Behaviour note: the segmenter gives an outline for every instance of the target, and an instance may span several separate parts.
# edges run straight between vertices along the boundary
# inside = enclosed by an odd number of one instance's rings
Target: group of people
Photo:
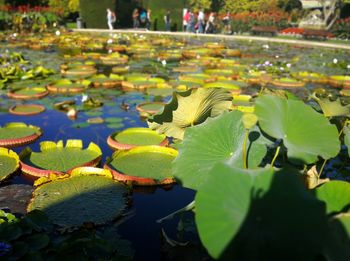
[[[217,32],[217,26],[218,22],[215,13],[211,12],[209,15],[205,15],[203,9],[195,13],[190,9],[184,9],[183,16],[183,31],[191,33],[202,33],[211,34]],[[132,13],[133,28],[138,28],[143,27],[150,31],[151,23],[151,9],[143,9],[135,8]],[[231,23],[231,16],[228,11],[225,16],[221,19],[224,26],[223,32],[227,34],[232,34]],[[113,28],[113,24],[116,20],[116,14],[109,9],[107,9],[107,23],[110,30],[114,29]],[[171,28],[171,14],[169,10],[165,13],[164,18],[165,30],[170,32]]]
[[[138,8],[135,8],[132,13],[133,28],[137,28],[142,27],[147,28],[145,29],[150,30],[151,24],[151,9],[148,8],[147,10],[143,9],[139,10]]]
[[[197,13],[192,12],[189,8],[184,10],[183,21],[183,31],[194,33],[204,33],[209,34],[216,33],[217,31],[217,26],[218,22],[215,13],[211,12],[207,17],[203,11],[204,10],[201,10]],[[230,34],[232,33],[231,26],[231,17],[229,12],[227,12],[225,16],[222,18],[222,22],[224,26],[224,28],[223,32]]]

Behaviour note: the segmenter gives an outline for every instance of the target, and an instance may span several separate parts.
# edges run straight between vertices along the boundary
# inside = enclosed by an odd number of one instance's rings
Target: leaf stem
[[[195,202],[193,199],[193,201],[189,203],[189,204],[182,208],[162,218],[157,220],[156,222],[158,223],[162,223],[164,220],[171,219],[176,215],[183,212],[193,210],[195,207]]]
[[[318,178],[320,178],[324,169],[325,166],[328,160],[324,160],[324,161],[321,167],[320,171],[318,175]]]
[[[279,145],[277,148],[274,156],[271,163],[271,166],[273,166],[277,158],[281,147]]]
[[[242,154],[243,162],[244,169],[245,169],[249,168],[247,166],[247,142],[249,134],[249,129],[246,129],[245,136],[243,142]]]

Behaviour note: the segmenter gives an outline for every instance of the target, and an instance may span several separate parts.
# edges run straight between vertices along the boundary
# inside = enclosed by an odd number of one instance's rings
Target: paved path
[[[85,32],[108,33],[135,33],[144,34],[165,35],[187,37],[192,37],[196,36],[200,37],[220,39],[231,40],[229,39],[236,40],[250,40],[267,42],[282,43],[302,45],[316,47],[322,47],[340,49],[350,50],[350,40],[348,44],[336,43],[320,42],[307,40],[291,39],[285,39],[270,37],[245,36],[241,35],[234,35],[212,34],[196,34],[181,32],[174,32],[156,31],[134,30],[130,29],[122,30],[112,30],[112,31],[101,29],[73,29],[73,31],[80,32]]]

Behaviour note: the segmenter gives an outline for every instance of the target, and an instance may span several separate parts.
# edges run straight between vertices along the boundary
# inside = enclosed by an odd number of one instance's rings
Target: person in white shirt
[[[204,33],[205,21],[205,16],[203,10],[200,10],[198,14],[197,21],[198,19],[198,33]]]

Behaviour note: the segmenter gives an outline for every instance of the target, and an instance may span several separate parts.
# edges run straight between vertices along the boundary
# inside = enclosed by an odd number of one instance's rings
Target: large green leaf
[[[287,171],[275,172],[271,169],[247,170],[237,169],[221,163],[214,167],[208,180],[201,188],[196,195],[196,222],[201,240],[212,256],[224,260],[314,260],[318,255],[322,254],[327,242],[327,219],[325,214],[324,205],[305,189],[295,173],[287,173]]]
[[[91,174],[85,174],[77,173],[69,177],[64,177],[42,184],[34,191],[32,200],[28,207],[28,212],[36,209],[45,212],[55,224],[65,227],[71,227],[80,226],[86,223],[103,224],[116,218],[121,214],[125,206],[125,200],[124,195],[127,191],[125,187],[119,183],[108,177]]]
[[[342,212],[342,211],[350,213],[350,183],[343,181],[335,181],[335,180],[326,183],[319,187],[315,190],[316,192],[317,198],[323,201],[327,204],[327,213],[338,212]]]
[[[33,167],[42,169],[46,170],[50,170],[64,172],[68,171],[71,169],[94,161],[101,157],[102,153],[100,149],[96,144],[92,143],[85,149],[83,149],[83,145],[81,140],[68,140],[66,145],[64,148],[62,140],[56,143],[49,141],[41,142],[40,145],[41,152],[33,152],[28,148],[21,152],[20,155],[21,161]]]
[[[174,92],[172,100],[167,104],[166,104],[162,113],[155,115],[147,121],[151,129],[155,129],[160,133],[164,133],[168,136],[180,139],[183,139],[184,133],[186,128],[192,126],[203,123],[208,117],[214,117],[229,109],[231,105],[232,97],[228,91],[221,89],[206,89],[201,88],[197,89],[191,89],[185,92]]]
[[[338,138],[338,132],[336,126],[332,125],[323,115],[318,113],[301,101],[293,100],[289,100],[269,95],[265,95],[259,97],[256,101],[255,112],[258,116],[260,126],[264,132],[273,137],[278,139],[282,139],[285,146],[288,150],[288,159],[297,163],[305,163],[309,164],[317,161],[319,155],[326,160],[336,156],[340,149],[340,142]]]
[[[173,164],[173,172],[176,178],[180,180],[184,186],[194,189],[199,189],[206,181],[209,177],[209,172],[214,165],[219,162],[225,162],[232,166],[243,168],[243,151],[242,147],[246,132],[242,120],[243,113],[234,110],[233,112],[225,113],[213,119],[209,119],[204,123],[198,126],[192,127],[187,129],[183,142],[179,146],[179,155],[175,160]],[[253,168],[257,167],[261,162],[267,151],[266,142],[257,128],[253,128],[250,132],[247,145],[248,151],[248,167]]]

